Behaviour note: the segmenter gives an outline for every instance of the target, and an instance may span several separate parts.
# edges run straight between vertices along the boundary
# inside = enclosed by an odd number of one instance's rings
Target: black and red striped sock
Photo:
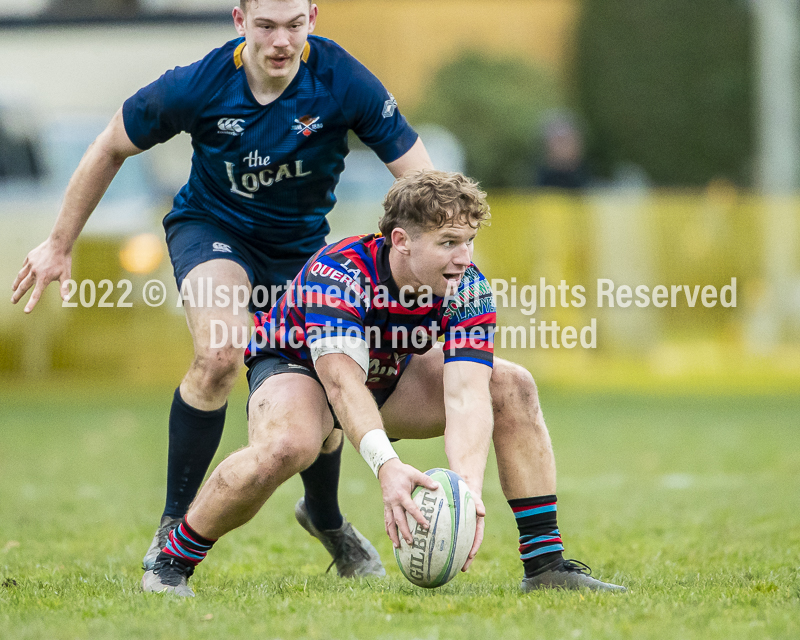
[[[563,557],[563,545],[557,523],[556,506],[557,499],[554,494],[534,497],[510,500],[508,502],[514,513],[520,535],[519,540],[519,548],[520,556],[525,568],[525,578],[534,575],[547,565]]]
[[[184,517],[176,528],[170,532],[168,541],[161,553],[177,558],[187,564],[195,566],[201,562],[206,556],[208,552],[216,541],[207,539],[201,536],[190,527]]]

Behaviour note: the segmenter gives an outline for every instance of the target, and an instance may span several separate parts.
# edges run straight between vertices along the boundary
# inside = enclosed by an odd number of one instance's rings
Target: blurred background
[[[352,446],[345,447],[340,496],[343,511],[380,550],[390,576],[386,584],[343,585],[325,571],[327,553],[294,525],[293,506],[302,489],[296,476],[279,489],[256,519],[216,546],[208,565],[192,579],[200,597],[186,607],[135,597],[141,559],[163,503],[170,399],[193,356],[160,225],[190,169],[191,145],[183,135],[127,161],[74,249],[75,308],[64,308],[53,285],[31,315],[10,304],[11,284],[27,253],[48,237],[68,180],[84,152],[126,98],[176,65],[190,64],[236,35],[229,15],[235,0],[0,0],[0,282],[7,298],[0,303],[0,639],[137,638],[187,637],[390,638],[504,638],[798,638],[800,530],[800,109],[800,12],[797,0],[320,0],[317,33],[337,41],[369,67],[392,93],[440,168],[465,170],[487,189],[493,218],[476,242],[476,261],[489,278],[515,285],[584,285],[585,307],[499,308],[500,325],[530,327],[530,320],[583,328],[596,318],[596,349],[500,348],[501,355],[526,365],[537,379],[558,462],[559,520],[570,556],[588,562],[600,577],[629,585],[632,597],[608,600],[556,594],[512,597],[520,573],[516,527],[497,480],[496,457],[490,454],[483,494],[488,513],[486,537],[474,569],[437,593],[411,592],[392,563],[375,480]],[[331,239],[375,230],[391,174],[354,138],[333,214]],[[597,308],[595,286],[600,277],[621,285],[737,286],[736,307],[688,307],[682,294],[676,308]],[[232,394],[218,459],[246,443],[245,375]],[[398,442],[398,454],[421,469],[447,465],[440,440]],[[143,303],[142,286],[153,278],[169,286],[169,303],[154,309]]]
[[[537,309],[534,319],[581,327],[597,317],[597,349],[506,349],[502,354],[527,365],[540,382],[598,388],[797,390],[800,386],[800,127],[798,48],[800,13],[794,0],[393,0],[321,0],[317,34],[334,39],[370,68],[396,97],[402,112],[421,134],[439,168],[467,171],[489,191],[493,224],[478,237],[476,261],[490,278],[516,279],[516,285],[566,282],[587,288],[586,307]],[[228,0],[0,0],[0,266],[7,292],[28,251],[47,238],[68,180],[84,151],[128,96],[172,67],[193,62],[234,36]],[[63,308],[53,286],[30,317],[9,303],[0,304],[0,382],[19,383],[109,378],[109,371],[122,384],[176,384],[191,360],[191,343],[176,296],[160,222],[189,172],[191,148],[186,135],[127,161],[74,249],[73,279],[109,280],[111,303],[121,299],[120,279],[132,281],[131,308],[83,306],[91,298],[88,287],[75,308]],[[373,154],[354,138],[332,219],[332,239],[374,229],[391,176]],[[596,308],[596,279],[609,277],[618,285],[726,285],[737,279],[737,307],[689,308],[681,295],[677,308]],[[141,285],[155,277],[170,286],[170,303],[154,309],[141,302]],[[521,309],[500,309],[499,324],[530,326]]]

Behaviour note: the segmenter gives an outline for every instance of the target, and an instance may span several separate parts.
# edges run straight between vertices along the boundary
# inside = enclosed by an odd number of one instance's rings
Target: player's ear
[[[311,4],[309,14],[309,28],[308,33],[312,33],[314,31],[316,23],[318,12],[318,8],[316,4]]]
[[[410,242],[411,238],[409,233],[405,230],[399,227],[395,227],[391,233],[391,239],[392,247],[394,248],[403,255],[409,255],[410,251]]]
[[[235,28],[239,36],[246,36],[245,24],[246,18],[244,11],[238,6],[233,7],[232,15],[233,19]]]

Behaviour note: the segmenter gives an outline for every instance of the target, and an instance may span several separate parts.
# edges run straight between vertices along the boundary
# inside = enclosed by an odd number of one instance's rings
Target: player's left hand
[[[475,504],[477,517],[476,526],[476,530],[474,542],[467,559],[461,571],[466,572],[469,568],[475,557],[483,541],[485,524],[485,507],[479,494],[473,493],[472,496]]]

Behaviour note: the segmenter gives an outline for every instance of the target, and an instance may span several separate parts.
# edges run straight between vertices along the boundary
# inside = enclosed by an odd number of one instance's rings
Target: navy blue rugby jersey
[[[127,100],[123,106],[124,125],[131,141],[143,151],[184,131],[191,134],[194,151],[190,178],[174,199],[173,209],[164,221],[186,217],[213,218],[223,226],[257,244],[276,245],[309,253],[318,250],[330,228],[325,218],[335,204],[334,192],[348,152],[347,133],[350,128],[386,163],[399,159],[413,146],[418,136],[397,109],[395,100],[374,75],[336,43],[323,37],[309,36],[298,73],[280,97],[266,106],[257,102],[248,85],[242,59],[244,37],[232,40],[192,65],[171,70]]]
[[[445,362],[465,360],[492,366],[496,309],[490,285],[473,263],[468,267],[455,294],[446,298],[431,295],[418,301],[402,295],[392,277],[389,265],[389,248],[383,236],[378,234],[348,238],[323,248],[307,262],[290,287],[268,313],[255,313],[256,330],[246,351],[245,362],[251,367],[260,355],[276,355],[313,368],[312,350],[318,340],[352,336],[356,343],[364,341],[369,360],[361,365],[368,369],[367,387],[374,390],[389,388],[401,373],[403,364],[410,355],[426,353],[442,336]]]

